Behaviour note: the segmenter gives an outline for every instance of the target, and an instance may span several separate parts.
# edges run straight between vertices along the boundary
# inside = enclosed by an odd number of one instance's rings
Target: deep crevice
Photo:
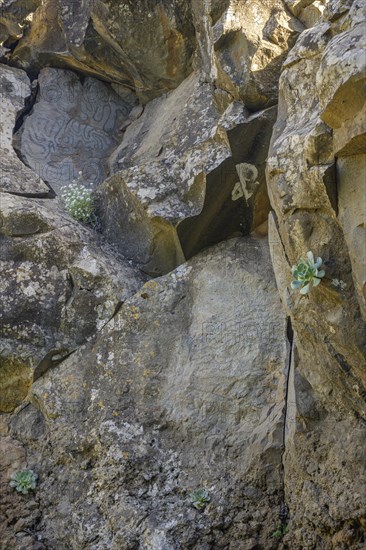
[[[37,193],[33,193],[19,192],[4,190],[0,192],[6,193],[10,195],[16,196],[20,196],[25,198],[42,199],[53,199],[57,196],[51,188],[47,193],[40,193],[42,192]],[[23,164],[25,163],[22,160]]]
[[[34,371],[33,379],[33,383],[43,376],[52,368],[59,365],[61,363],[76,351],[76,349],[69,351],[65,349],[59,350],[52,350],[48,352],[42,360],[38,364]],[[53,358],[57,357],[57,359]]]
[[[226,132],[230,147],[231,155],[218,166],[206,175],[206,189],[203,209],[199,215],[185,219],[178,225],[177,232],[186,259],[188,260],[204,249],[236,236],[247,236],[253,230],[268,220],[270,208],[265,175],[265,164],[268,153],[273,127],[277,114],[277,106],[261,110],[249,116],[246,120]],[[248,193],[249,202],[244,195],[236,197],[235,190],[238,183],[245,187]],[[248,171],[248,180],[242,182],[237,169],[240,165],[245,166]],[[250,171],[254,176],[249,177]]]
[[[293,357],[294,334],[290,317],[288,317],[286,331],[288,351],[286,360],[285,379],[284,417],[283,420],[282,443],[281,460],[281,486],[282,484],[281,493],[282,493],[279,517],[283,530],[286,529],[289,510],[286,503],[285,486],[285,473],[284,456],[286,449],[286,436],[287,422],[288,404],[289,386],[290,374]]]
[[[12,53],[15,49],[19,43],[22,37],[20,38],[9,37],[3,42],[2,46],[7,49],[9,50],[8,54]]]
[[[206,191],[203,209],[199,215],[183,220],[178,227],[178,235],[186,260],[190,259],[203,249],[216,244],[236,234],[241,235],[248,235],[250,231],[251,217],[242,197],[233,202],[232,194],[235,184],[239,179],[233,159],[229,158],[207,175]]]
[[[323,176],[323,180],[328,197],[331,205],[337,217],[338,215],[338,184],[337,180],[336,159],[335,162],[328,167],[325,172]]]
[[[31,112],[36,102],[38,91],[38,83],[35,87],[33,81],[31,84],[31,91],[29,96],[25,98],[24,103],[24,107],[19,112],[16,119],[13,131],[13,136],[16,134],[23,124],[25,119]]]

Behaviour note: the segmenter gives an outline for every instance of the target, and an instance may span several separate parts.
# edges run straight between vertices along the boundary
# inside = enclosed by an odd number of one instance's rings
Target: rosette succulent
[[[190,499],[192,504],[196,509],[201,510],[210,502],[210,497],[207,491],[203,489],[198,489],[190,494]]]
[[[300,294],[304,295],[308,293],[312,285],[314,287],[318,286],[325,274],[325,270],[321,269],[322,263],[322,258],[318,257],[315,262],[313,253],[309,251],[306,259],[302,258],[297,265],[292,267],[292,274],[294,279],[291,283],[291,289],[300,289]]]
[[[15,473],[11,476],[10,486],[15,488],[19,492],[23,494],[28,494],[28,492],[35,489],[38,476],[31,470],[22,470]]]

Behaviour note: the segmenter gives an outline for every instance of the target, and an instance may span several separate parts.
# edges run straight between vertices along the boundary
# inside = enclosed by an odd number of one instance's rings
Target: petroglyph
[[[16,144],[23,159],[32,169],[58,192],[61,186],[72,182],[82,172],[86,183],[99,184],[107,175],[106,159],[117,145],[120,138],[118,131],[134,105],[123,100],[107,85],[95,79],[88,77],[82,82],[70,71],[48,68],[42,70],[39,77],[39,89],[37,101],[30,115],[26,119],[16,138]]]
[[[255,165],[246,163],[242,163],[235,166],[240,180],[235,186],[232,193],[232,200],[234,201],[239,198],[244,196],[247,203],[254,193],[256,189],[260,184],[257,180],[258,176],[258,171]]]

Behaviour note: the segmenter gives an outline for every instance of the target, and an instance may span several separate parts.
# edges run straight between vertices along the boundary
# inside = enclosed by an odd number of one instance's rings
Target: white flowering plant
[[[81,183],[74,182],[69,185],[61,188],[61,197],[67,211],[73,218],[82,223],[90,223],[92,224],[96,222],[95,207],[94,199],[91,190]]]

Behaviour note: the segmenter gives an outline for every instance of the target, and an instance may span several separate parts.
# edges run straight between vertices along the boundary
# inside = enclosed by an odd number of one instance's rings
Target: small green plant
[[[289,532],[289,529],[287,525],[281,523],[277,525],[275,531],[274,531],[272,536],[277,539],[281,539],[283,536]]]
[[[308,293],[311,285],[314,287],[318,286],[325,274],[324,270],[320,269],[323,263],[321,258],[319,256],[315,262],[313,252],[309,251],[306,259],[302,258],[297,265],[292,267],[292,274],[294,279],[291,283],[291,289],[300,289],[300,294],[304,295]]]
[[[92,195],[92,191],[82,184],[77,182],[74,182],[69,185],[61,188],[61,197],[67,211],[75,220],[84,223],[95,223],[96,219],[95,210],[95,203]]]
[[[35,489],[38,476],[31,470],[22,470],[15,473],[11,476],[10,486],[15,488],[19,492],[23,494],[28,494],[28,492]]]
[[[190,494],[190,497],[191,503],[196,509],[201,510],[205,508],[205,507],[210,501],[211,500],[209,494],[206,490],[202,489],[198,489]]]

